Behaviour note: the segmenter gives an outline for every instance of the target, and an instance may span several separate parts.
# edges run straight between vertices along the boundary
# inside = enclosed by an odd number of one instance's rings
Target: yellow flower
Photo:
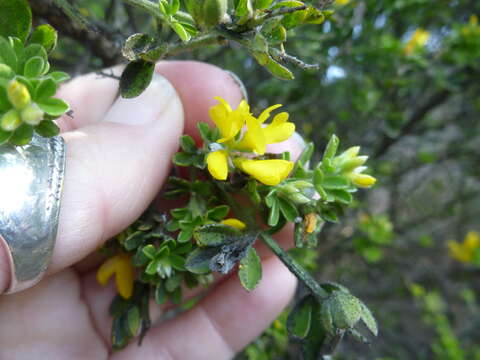
[[[461,28],[461,32],[463,36],[467,37],[471,37],[480,36],[480,27],[478,23],[478,17],[475,15],[471,15],[469,21],[469,23]]]
[[[245,100],[242,100],[236,110],[232,110],[229,104],[223,99],[219,97],[214,98],[220,102],[209,110],[209,115],[219,130],[222,138],[217,141],[221,143],[231,140],[237,135],[244,125],[246,117],[250,116],[249,107]]]
[[[246,119],[247,129],[242,139],[239,143],[235,144],[235,149],[247,151],[252,151],[262,156],[265,152],[267,143],[263,129],[259,120],[251,116]]]
[[[118,293],[124,298],[127,299],[131,297],[133,292],[134,273],[134,269],[132,264],[130,255],[123,253],[114,256],[106,260],[100,267],[97,272],[97,281],[102,285],[106,285],[110,278],[115,274],[115,280]]]
[[[228,175],[228,155],[227,151],[223,150],[218,150],[208,154],[206,160],[209,172],[215,179],[220,180],[226,180]]]
[[[257,180],[266,185],[275,186],[285,179],[289,174],[293,168],[294,164],[292,161],[278,159],[264,160],[254,160],[239,158],[236,161],[236,165],[244,172],[250,175]]]
[[[424,46],[427,42],[430,36],[429,32],[420,28],[414,32],[410,39],[406,44],[404,48],[404,53],[408,55],[412,54],[415,50]]]
[[[474,231],[470,231],[466,236],[463,242],[459,243],[454,241],[449,241],[448,245],[450,252],[450,256],[455,259],[461,262],[466,263],[470,263],[474,261],[475,254],[480,247],[480,235]]]
[[[230,226],[235,228],[239,230],[242,230],[246,228],[246,224],[239,220],[235,218],[229,218],[227,219],[223,219],[225,220],[221,221],[222,224]]]

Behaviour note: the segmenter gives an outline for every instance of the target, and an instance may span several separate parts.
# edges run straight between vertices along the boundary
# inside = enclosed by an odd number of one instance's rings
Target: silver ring
[[[24,146],[0,145],[0,244],[5,247],[10,260],[11,280],[6,293],[13,293],[33,286],[41,279],[47,268],[54,248],[57,233],[60,204],[65,168],[65,143],[62,137],[44,138],[35,134],[31,143]]]

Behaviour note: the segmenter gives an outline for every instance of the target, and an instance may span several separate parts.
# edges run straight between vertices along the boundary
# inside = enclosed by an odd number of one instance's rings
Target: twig
[[[308,7],[305,5],[300,5],[302,6],[292,7],[282,7],[278,9],[272,10],[265,10],[266,14],[262,18],[261,16],[262,23],[267,19],[275,17],[280,16],[298,11],[304,10]]]
[[[300,68],[305,70],[309,70],[312,69],[317,70],[320,68],[320,64],[310,64],[306,63],[299,59],[293,56],[286,53],[280,51],[276,49],[272,48],[270,51],[271,55],[278,60],[282,61],[283,62],[288,62]]]
[[[403,137],[411,132],[417,124],[423,120],[426,114],[439,105],[445,102],[451,94],[451,91],[447,89],[442,89],[433,94],[429,99],[415,110],[412,114],[409,119],[400,130],[398,136],[394,138],[392,138],[386,135],[383,138],[380,144],[374,153],[374,157],[379,157],[386,152],[389,148]]]

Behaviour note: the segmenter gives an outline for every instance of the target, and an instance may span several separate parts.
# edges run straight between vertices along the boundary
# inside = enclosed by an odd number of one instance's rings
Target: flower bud
[[[355,147],[351,147],[343,152],[343,153],[339,155],[339,157],[343,157],[349,159],[353,158],[357,156],[360,150],[360,146],[353,146]]]
[[[355,173],[351,175],[351,179],[354,184],[359,187],[366,188],[373,186],[376,182],[376,178],[366,174],[361,174]]]
[[[0,78],[7,78],[13,77],[14,74],[12,70],[8,65],[0,63]]]
[[[44,115],[44,112],[39,108],[37,104],[31,102],[28,106],[23,109],[22,109],[20,114],[23,121],[28,124],[34,126],[38,125],[42,120]]]
[[[361,166],[367,161],[368,157],[369,156],[357,156],[352,158],[351,158],[344,161],[339,164],[340,171],[343,173],[347,173],[355,169],[360,166]]]
[[[3,130],[6,131],[10,132],[15,130],[16,129],[20,126],[22,122],[19,114],[17,110],[15,109],[11,109],[3,115],[0,121],[0,125]]]
[[[29,93],[28,89],[25,85],[21,83],[16,80],[12,80],[9,84],[7,88],[7,95],[10,102],[16,109],[22,109],[28,105],[31,101],[30,93]]]
[[[203,12],[203,22],[207,28],[213,27],[217,25],[221,22],[225,15],[227,10],[228,0],[204,0],[203,9],[202,14]]]

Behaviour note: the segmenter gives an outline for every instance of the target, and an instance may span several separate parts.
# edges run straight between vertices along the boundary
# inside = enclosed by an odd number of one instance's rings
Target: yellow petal
[[[407,54],[410,54],[414,52],[414,50],[424,46],[428,41],[430,34],[429,32],[420,28],[419,27],[412,35],[410,39],[407,43],[404,48],[404,52]]]
[[[246,119],[247,129],[242,139],[239,143],[235,145],[235,148],[239,150],[250,151],[254,152],[262,156],[265,153],[267,144],[264,132],[260,122],[252,116],[250,116]]]
[[[226,180],[228,175],[228,155],[227,151],[223,150],[217,150],[219,151],[212,152],[208,154],[206,160],[209,172],[215,179],[220,180]]]
[[[246,224],[239,220],[235,218],[227,218],[229,219],[224,219],[221,223],[235,228],[239,230],[242,230],[246,228]]]
[[[102,285],[107,284],[110,278],[115,274],[115,280],[118,293],[124,298],[127,299],[131,297],[133,291],[134,273],[134,269],[131,260],[130,255],[121,253],[123,254],[118,254],[106,260],[100,267],[97,272],[97,281]]]
[[[288,139],[294,133],[295,129],[295,124],[287,121],[289,116],[287,112],[283,112],[276,115],[273,120],[272,123],[267,126],[263,129],[265,136],[267,144],[276,143],[284,141]]]
[[[273,186],[278,184],[286,178],[292,170],[294,163],[290,161],[278,159],[266,160],[252,160],[244,159],[238,163],[240,169],[244,172],[250,175],[257,180],[264,184]]]
[[[264,123],[268,118],[269,117],[271,112],[276,109],[282,106],[281,104],[277,104],[269,107],[262,112],[258,118],[258,121],[259,119],[260,123]]]

